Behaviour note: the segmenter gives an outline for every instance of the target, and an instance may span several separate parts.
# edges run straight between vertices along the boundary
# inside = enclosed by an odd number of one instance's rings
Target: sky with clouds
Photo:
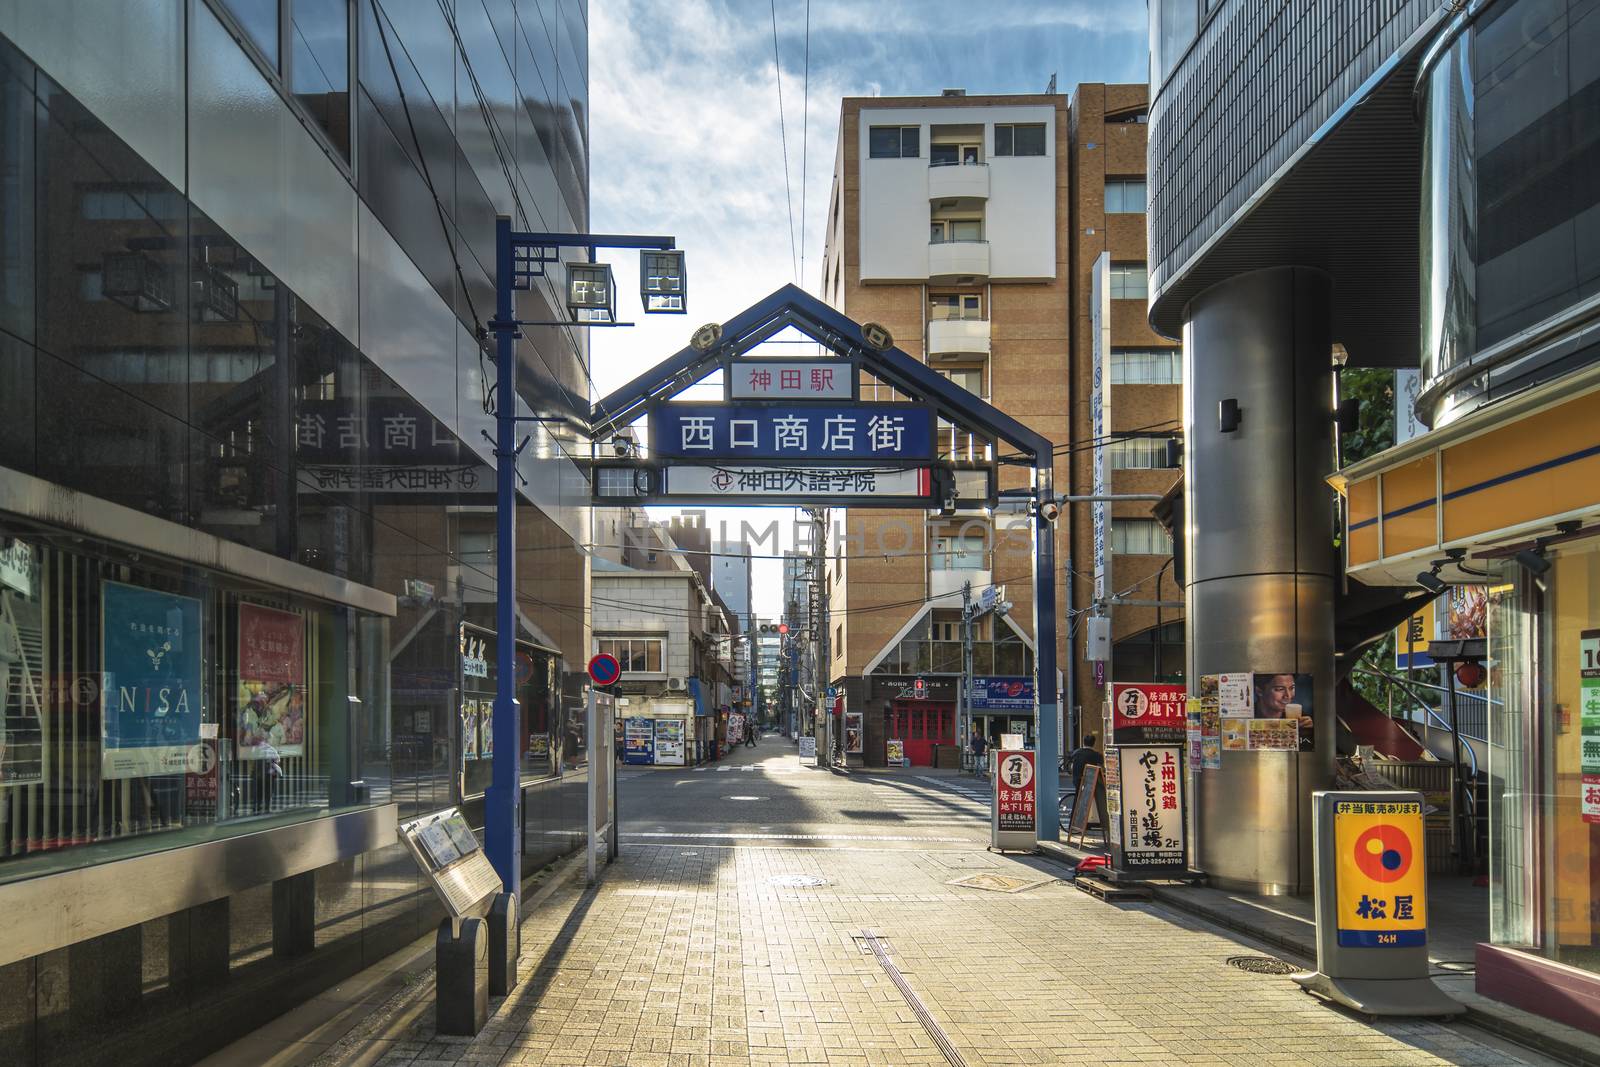
[[[1062,93],[1080,82],[1144,81],[1148,71],[1144,0],[855,0],[810,0],[798,0],[597,0],[589,5],[591,224],[596,232],[672,234],[686,253],[689,288],[688,316],[645,316],[638,313],[636,255],[613,254],[620,318],[639,323],[634,328],[591,331],[595,388],[606,392],[683,347],[693,329],[704,322],[723,321],[789,281],[816,293],[820,279],[823,227],[835,156],[841,97],[935,95],[943,88],[964,88],[970,93],[1042,93],[1053,74]],[[778,561],[764,561],[755,568],[757,612],[775,613],[781,597]],[[776,518],[788,529],[788,510],[722,510],[711,515],[737,533],[741,519],[761,526]],[[781,63],[782,119],[774,44]]]

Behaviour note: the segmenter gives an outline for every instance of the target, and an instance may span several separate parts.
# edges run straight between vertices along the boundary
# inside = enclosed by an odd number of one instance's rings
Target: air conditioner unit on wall
[[[667,679],[667,689],[671,691],[682,691],[686,689],[686,679],[674,676]]]

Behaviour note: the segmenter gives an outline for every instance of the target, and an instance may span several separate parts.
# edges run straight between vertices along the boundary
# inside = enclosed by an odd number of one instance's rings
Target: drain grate
[[[925,1031],[939,1050],[950,1067],[966,1067],[966,1062],[949,1037],[927,1009],[890,956],[890,946],[887,939],[870,930],[863,930],[857,938],[872,954],[882,969],[889,977]]]
[[[825,886],[827,882],[819,877],[803,875],[784,875],[770,878],[768,883],[774,886],[788,888],[813,888]]]
[[[1235,956],[1227,959],[1226,963],[1234,968],[1255,974],[1284,976],[1299,972],[1299,968],[1283,960],[1268,956]]]

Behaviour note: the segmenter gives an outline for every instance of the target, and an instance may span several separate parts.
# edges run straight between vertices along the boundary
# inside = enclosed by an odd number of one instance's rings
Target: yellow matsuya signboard
[[[1339,801],[1333,814],[1336,868],[1337,941],[1340,947],[1414,947],[1426,944],[1426,893],[1422,811],[1419,803],[1384,803]]]

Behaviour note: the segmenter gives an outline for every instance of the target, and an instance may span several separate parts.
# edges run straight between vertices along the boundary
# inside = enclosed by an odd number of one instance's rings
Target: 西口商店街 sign
[[[723,459],[754,458],[841,461],[928,460],[933,456],[934,422],[932,410],[908,404],[785,405],[694,403],[666,403],[653,410],[650,420],[650,448],[656,457]]]

